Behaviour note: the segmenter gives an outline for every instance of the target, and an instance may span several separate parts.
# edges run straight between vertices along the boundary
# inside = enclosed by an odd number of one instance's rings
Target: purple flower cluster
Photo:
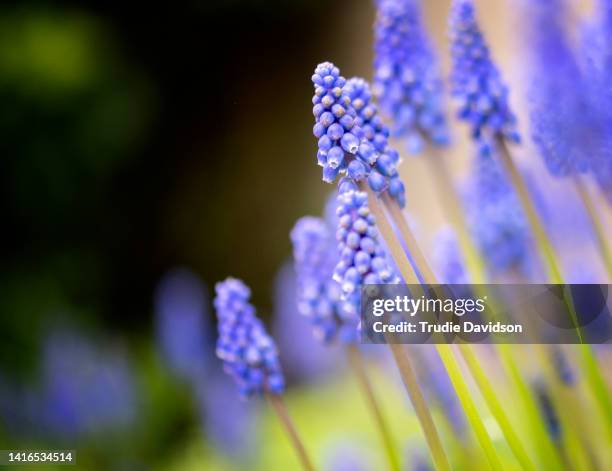
[[[396,200],[401,207],[405,207],[405,189],[398,172],[397,167],[399,160],[399,153],[388,145],[389,130],[380,117],[376,106],[373,102],[369,85],[363,78],[350,78],[345,87],[357,116],[357,122],[362,130],[367,141],[372,144],[378,155],[376,162],[369,171],[362,162],[355,160],[348,166],[348,177],[357,182],[368,174],[368,184],[373,191],[380,193],[387,189],[392,198]]]
[[[325,343],[329,343],[337,339],[345,343],[355,342],[359,317],[348,309],[346,304],[341,298],[342,293],[340,285],[332,278],[335,265],[338,259],[338,253],[331,232],[323,219],[312,217],[302,217],[295,225],[291,233],[298,288],[298,306],[299,312],[310,320],[315,336]]]
[[[374,88],[384,114],[390,118],[393,123],[393,134],[406,139],[411,152],[418,152],[422,146],[422,142],[425,138],[438,145],[446,145],[449,141],[449,134],[443,108],[442,89],[442,82],[434,54],[427,34],[424,28],[420,7],[420,0],[378,0],[375,30]]]
[[[315,88],[315,94],[313,98],[313,111],[316,121],[312,132],[318,139],[318,148],[317,157],[319,165],[323,167],[323,180],[331,184],[341,173],[354,181],[367,180],[371,189],[378,193],[388,190],[390,194],[402,207],[405,203],[404,187],[397,173],[398,154],[389,147],[387,141],[389,132],[378,115],[367,83],[361,79],[353,79],[348,81],[339,74],[339,69],[329,62],[318,65],[312,78]]]
[[[339,243],[340,258],[334,271],[334,279],[340,283],[345,298],[349,303],[351,312],[359,315],[360,297],[359,287],[366,284],[399,284],[400,279],[386,258],[386,253],[379,241],[374,217],[371,213],[367,203],[367,193],[355,191],[345,191],[338,196],[338,206],[337,213],[339,218],[336,236]]]
[[[491,137],[503,138],[517,143],[520,139],[516,126],[516,119],[509,106],[508,99],[508,90],[496,66],[491,59],[488,47],[478,25],[472,0],[454,0],[452,7],[450,19],[451,52],[453,64],[451,79],[452,85],[452,94],[459,106],[458,117],[470,124],[473,138],[478,139],[487,134]]]
[[[217,342],[216,351],[217,355],[224,363],[224,368],[227,373],[234,378],[242,395],[246,397],[256,394],[261,394],[267,391],[274,394],[279,394],[283,392],[285,387],[284,379],[280,366],[277,349],[273,340],[267,333],[263,324],[256,316],[254,307],[249,303],[250,290],[241,280],[229,278],[223,282],[217,283],[214,304],[217,311],[219,336]]]

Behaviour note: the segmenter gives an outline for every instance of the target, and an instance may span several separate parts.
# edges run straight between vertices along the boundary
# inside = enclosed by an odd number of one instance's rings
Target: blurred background
[[[256,403],[239,403],[213,355],[214,323],[211,305],[214,283],[230,275],[242,278],[253,290],[253,302],[278,339],[290,382],[295,385],[296,420],[333,404],[342,420],[310,419],[305,427],[323,461],[349,460],[376,448],[367,430],[369,422],[351,407],[360,400],[349,379],[343,378],[339,352],[324,351],[309,338],[300,346],[295,333],[308,331],[294,312],[289,232],[298,216],[321,213],[331,188],[324,185],[314,161],[316,144],[311,135],[311,70],[322,60],[333,60],[345,74],[371,77],[374,6],[370,1],[274,0],[197,0],[145,6],[121,2],[26,1],[0,6],[0,187],[5,240],[0,246],[0,311],[2,318],[0,349],[0,441],[4,448],[75,448],[81,469],[291,469],[293,457],[278,429]],[[513,85],[512,100],[522,106],[521,74],[512,72],[521,61],[521,48],[509,0],[477,1],[492,48]],[[402,168],[408,191],[408,207],[426,248],[444,222],[420,161],[409,159]],[[447,72],[446,19],[449,1],[429,0],[425,4],[427,19]],[[382,353],[374,351],[372,361],[381,363],[381,383],[401,406],[407,405]],[[421,445],[416,425],[405,442],[412,460],[419,460]],[[459,177],[466,167],[460,129],[454,167]],[[581,247],[580,260],[598,270],[597,262],[589,262],[590,245]],[[376,469],[378,456],[366,468],[367,456],[348,469]],[[540,167],[526,145],[524,160]],[[257,453],[257,437],[271,441]],[[399,414],[414,422],[406,406]]]

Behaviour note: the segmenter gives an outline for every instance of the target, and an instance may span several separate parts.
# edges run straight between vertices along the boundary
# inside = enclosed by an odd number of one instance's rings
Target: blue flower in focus
[[[469,124],[473,137],[477,139],[488,134],[488,137],[502,138],[517,143],[520,139],[516,126],[516,119],[509,106],[508,99],[508,90],[496,66],[491,59],[488,47],[478,25],[472,0],[454,0],[451,10],[450,21],[451,53],[453,64],[451,79],[453,96],[456,100],[459,108],[458,117]]]
[[[404,186],[397,173],[398,154],[387,146],[388,131],[377,114],[377,108],[371,100],[371,95],[368,84],[363,79],[353,79],[348,82],[339,73],[339,69],[329,62],[318,65],[312,78],[315,88],[313,112],[316,120],[313,132],[318,139],[317,161],[323,168],[323,180],[329,183],[333,182],[340,174],[354,182],[366,180],[373,191],[380,194],[386,190],[402,207],[405,203]]]
[[[295,267],[297,275],[298,309],[300,313],[308,318],[313,328],[315,337],[324,342],[328,343],[337,339],[343,342],[350,343],[356,341],[357,327],[359,320],[358,315],[347,308],[347,304],[341,299],[342,292],[339,283],[332,278],[335,265],[338,259],[338,252],[330,230],[324,220],[316,217],[302,217],[296,224],[291,232]]]
[[[45,432],[58,437],[72,440],[78,437],[123,429],[131,425],[135,418],[136,410],[133,374],[127,359],[121,351],[104,351],[79,334],[66,331],[58,331],[52,333],[45,341],[42,363],[42,390],[38,399],[40,403],[36,409],[40,416],[37,421]]]
[[[179,269],[166,274],[158,285],[155,298],[156,324],[156,332],[162,353],[170,368],[174,373],[185,380],[192,380],[203,375],[206,369],[209,357],[207,347],[210,342],[207,330],[208,317],[207,301],[203,284],[195,274],[185,269]]]
[[[566,19],[566,6],[564,0],[541,0],[529,4],[529,18],[531,22],[531,40],[529,50],[533,57],[531,70],[532,84],[529,94],[530,118],[532,125],[532,136],[542,155],[549,171],[556,176],[564,176],[578,172],[586,172],[589,168],[592,157],[592,134],[596,127],[586,99],[587,95],[583,77],[564,30]]]
[[[405,206],[405,189],[397,170],[400,158],[397,151],[390,147],[388,143],[389,131],[378,114],[377,106],[372,100],[372,96],[369,85],[363,78],[352,78],[347,81],[345,88],[357,117],[357,122],[363,132],[364,136],[378,154],[375,164],[368,169],[361,161],[355,161],[349,164],[347,176],[357,182],[366,175],[371,189],[378,193],[388,190],[391,197],[395,199],[401,208]]]
[[[347,311],[359,318],[360,308],[360,286],[365,285],[388,284],[399,284],[400,279],[386,258],[386,254],[379,240],[374,218],[368,206],[366,192],[351,191],[339,194],[337,212],[339,219],[336,237],[340,254],[340,258],[334,271],[334,279],[340,283],[344,297],[348,302]]]
[[[266,392],[274,394],[281,394],[285,388],[284,378],[280,366],[277,349],[273,340],[267,333],[263,324],[256,316],[254,307],[249,303],[250,289],[240,280],[233,278],[229,278],[224,281],[216,284],[216,297],[214,301],[218,319],[218,337],[216,349],[217,356],[224,362],[224,370],[236,381],[240,393],[245,397]]]
[[[312,77],[312,81],[315,87],[315,93],[313,99],[313,111],[316,121],[312,132],[318,140],[318,148],[317,157],[319,165],[323,167],[323,180],[329,183],[333,182],[340,173],[348,168],[348,156],[357,156],[364,160],[364,164],[370,165],[376,161],[376,155],[373,149],[366,144],[362,146],[363,133],[356,124],[356,114],[351,105],[350,99],[344,90],[346,79],[340,75],[339,69],[327,61],[318,65]]]
[[[377,0],[377,15],[375,29],[374,89],[383,112],[393,123],[393,135],[406,139],[412,152],[417,152],[421,149],[423,139],[428,140],[438,145],[446,145],[449,141],[449,133],[444,113],[442,94],[442,82],[432,47],[424,27],[420,6],[420,0]]]
[[[493,273],[500,273],[513,268],[517,268],[524,271],[528,269],[530,240],[528,226],[518,200],[510,185],[509,181],[492,153],[495,149],[491,146],[481,148],[476,157],[476,163],[472,179],[471,192],[467,195],[468,201],[468,217],[476,240],[481,252],[485,257],[489,270]]]

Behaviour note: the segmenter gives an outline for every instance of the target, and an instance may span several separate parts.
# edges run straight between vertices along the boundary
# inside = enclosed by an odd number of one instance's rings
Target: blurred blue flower
[[[564,27],[567,21],[567,6],[565,0],[540,0],[536,2],[529,2],[528,8],[531,30],[529,51],[532,56],[530,73],[531,77],[528,102],[532,127],[532,136],[542,155],[549,171],[556,176],[563,176],[577,172],[586,172],[589,168],[592,158],[591,137],[595,128],[593,114],[588,110],[587,95],[584,80],[575,56],[570,46]]]
[[[503,138],[517,143],[520,139],[516,126],[516,119],[509,106],[508,99],[508,89],[490,56],[489,50],[477,22],[473,0],[453,0],[450,18],[451,53],[453,64],[451,78],[453,96],[456,100],[459,108],[458,117],[468,123],[473,137],[477,139],[483,136]]]
[[[347,442],[335,442],[327,446],[324,468],[325,471],[368,471],[374,469],[368,457],[364,452],[363,447]]]
[[[216,348],[217,356],[224,362],[224,370],[236,381],[240,393],[245,397],[266,392],[274,394],[281,394],[285,388],[285,383],[278,356],[278,352],[274,341],[267,333],[264,325],[256,316],[254,307],[249,303],[250,289],[240,280],[233,278],[229,278],[216,284],[216,297],[214,301],[218,319],[218,331],[219,335]]]
[[[495,274],[515,268],[524,272],[528,271],[530,237],[528,227],[518,199],[512,190],[506,176],[493,155],[494,149],[491,145],[480,149],[476,156],[474,173],[472,177],[470,190],[467,196],[467,205],[468,219],[471,224],[472,230],[481,252],[485,257],[488,269]]]
[[[591,154],[590,163],[595,178],[608,202],[612,205],[612,45],[609,39],[612,34],[612,3],[608,0],[596,0],[595,16],[584,26],[582,51],[587,63],[585,74],[588,79],[587,85],[590,110],[594,115],[594,122],[589,123],[592,127],[591,146],[589,150]]]
[[[546,426],[546,428],[552,440],[557,443],[560,443],[562,435],[562,430],[560,422],[549,392],[543,381],[538,381],[534,386],[535,393],[541,416]]]
[[[184,380],[189,381],[204,375],[210,356],[207,348],[211,341],[208,331],[208,307],[205,287],[197,275],[186,269],[176,269],[166,274],[158,285],[155,298],[156,330],[157,339],[164,358],[172,372]]]
[[[227,375],[216,372],[199,379],[194,386],[200,414],[206,437],[211,441],[215,448],[226,455],[239,460],[246,460],[254,450],[257,437],[255,430],[257,415],[257,407],[253,401],[244,401]]]
[[[330,350],[316,340],[314,336],[303,334],[310,329],[309,320],[298,311],[298,296],[296,272],[292,263],[285,263],[280,269],[276,276],[274,287],[274,327],[273,332],[282,355],[281,363],[287,375],[299,380],[310,381],[329,373],[337,366],[337,350]],[[330,270],[327,280],[333,283]]]
[[[434,265],[438,274],[438,278],[445,284],[469,284],[469,277],[466,273],[457,238],[453,230],[447,227],[440,230],[436,235],[434,241],[434,249],[433,253],[434,261]]]
[[[37,408],[41,428],[48,434],[65,439],[74,439],[83,435],[98,434],[113,430],[124,429],[132,424],[136,415],[136,394],[133,373],[124,352],[118,349],[108,350],[101,349],[79,333],[67,331],[55,331],[50,334],[45,342],[42,359],[42,390],[39,398],[40,404]]]
[[[444,114],[442,94],[442,82],[433,49],[423,24],[420,0],[377,0],[377,15],[375,27],[374,90],[379,100],[383,113],[391,120],[393,135],[406,139],[410,151],[417,152],[421,149],[423,138],[439,145],[446,145],[449,141],[449,132]]]
[[[360,314],[360,286],[364,285],[387,284],[398,284],[401,280],[388,261],[387,256],[378,239],[378,232],[375,225],[375,220],[369,209],[366,192],[347,191],[338,195],[338,208],[337,212],[339,219],[338,229],[336,235],[339,245],[340,258],[334,271],[334,279],[340,283],[344,297],[348,303],[347,312],[352,316],[359,318]]]
[[[297,289],[298,311],[310,321],[316,338],[327,343],[331,342],[337,339],[343,342],[355,342],[358,317],[353,313],[347,311],[346,304],[341,298],[341,286],[332,278],[335,265],[338,260],[338,251],[331,232],[324,219],[306,216],[298,220],[291,232],[294,260],[297,277]]]
[[[560,345],[554,345],[554,344],[550,346],[552,353],[553,365],[558,376],[562,383],[569,386],[574,384],[576,379],[574,372],[570,364],[566,354],[563,350]]]

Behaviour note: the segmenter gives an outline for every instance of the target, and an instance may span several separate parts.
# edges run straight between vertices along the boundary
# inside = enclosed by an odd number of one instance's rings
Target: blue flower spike
[[[510,108],[508,101],[508,89],[490,55],[489,50],[477,21],[473,0],[454,0],[451,8],[450,23],[451,53],[453,65],[451,77],[452,94],[458,105],[458,117],[469,124],[473,138],[478,139],[482,137],[498,138],[517,143],[521,141],[516,125],[516,118]]]
[[[245,397],[262,394],[266,392],[277,395],[283,393],[285,388],[284,378],[281,369],[276,346],[272,338],[268,334],[262,322],[256,317],[255,308],[249,303],[250,289],[240,280],[233,278],[228,278],[223,282],[217,283],[214,303],[218,318],[218,331],[219,335],[216,347],[217,356],[224,362],[224,370],[236,381],[240,393]]]
[[[372,285],[379,284],[396,284],[400,282],[400,278],[386,258],[386,254],[378,239],[378,234],[375,224],[375,218],[371,213],[367,204],[367,193],[358,191],[348,191],[338,195],[338,229],[336,235],[340,257],[334,272],[334,279],[340,283],[345,298],[349,303],[348,311],[359,315],[360,297],[359,287],[366,284]]]
[[[337,340],[343,343],[354,343],[357,339],[357,329],[359,318],[357,314],[347,309],[346,302],[341,299],[342,292],[339,284],[332,278],[335,265],[338,259],[338,251],[332,234],[324,219],[306,216],[298,220],[291,232],[298,287],[298,311],[310,320],[316,338],[325,343],[332,343]]]
[[[424,26],[419,0],[377,0],[377,14],[375,30],[374,89],[384,115],[393,123],[392,128],[393,135],[405,140],[411,153],[417,153],[422,149],[424,140],[440,146],[447,145],[450,140],[447,122],[444,114],[443,83],[431,43]]]
[[[332,183],[340,176],[347,178],[356,183],[366,181],[371,189],[378,194],[388,191],[390,195],[402,208],[405,204],[405,191],[397,170],[400,155],[388,145],[389,131],[384,124],[373,101],[369,86],[365,80],[357,78],[347,80],[339,74],[339,69],[329,62],[318,65],[312,78],[315,89],[313,100],[313,112],[316,121],[312,132],[318,140],[317,162],[323,169],[323,180],[328,183]]]

